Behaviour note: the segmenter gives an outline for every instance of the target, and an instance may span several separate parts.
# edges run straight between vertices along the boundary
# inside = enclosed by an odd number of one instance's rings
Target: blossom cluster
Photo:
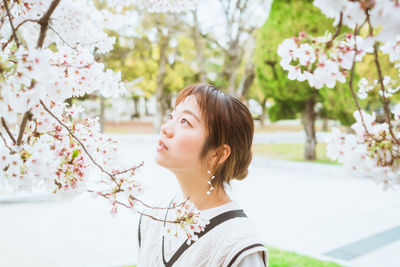
[[[384,189],[400,184],[400,144],[389,134],[389,128],[387,123],[376,123],[375,112],[371,115],[363,111],[355,111],[354,116],[357,122],[351,126],[356,134],[346,134],[341,132],[338,128],[334,128],[326,141],[328,142],[327,150],[327,154],[332,160],[336,160],[340,163],[347,169],[359,175],[372,179],[377,183],[383,185]],[[397,124],[399,121],[399,114],[395,116]],[[399,104],[396,109],[400,108]]]
[[[371,0],[363,1],[358,1],[340,0],[336,1],[326,0],[314,0],[314,5],[319,8],[327,17],[334,18],[334,25],[338,25],[340,18],[340,13],[342,13],[342,23],[353,29],[354,29],[356,25],[361,26],[366,19],[366,13],[368,12],[370,16],[370,24],[376,29],[380,29],[380,32],[375,36],[376,40],[383,42],[390,41],[395,41],[398,35],[392,33],[398,33],[400,26],[400,17],[398,16],[400,8],[398,1],[394,0],[383,0],[375,1]]]
[[[358,96],[361,99],[366,99],[368,95],[369,92],[374,91],[378,91],[379,95],[385,95],[385,97],[391,97],[400,90],[400,83],[399,85],[400,80],[393,79],[389,76],[384,76],[382,81],[385,88],[385,90],[384,91],[380,90],[380,86],[379,82],[376,78],[372,81],[367,80],[365,77],[362,77],[358,83],[358,89],[359,87]]]
[[[206,225],[209,224],[209,221],[200,216],[200,212],[191,201],[186,200],[179,204],[177,202],[173,202],[172,205],[178,207],[174,211],[176,214],[172,217],[176,217],[180,224],[176,225],[170,225],[165,227],[165,232],[169,234],[173,233],[177,238],[182,231],[186,236],[187,244],[188,242],[189,246],[192,241],[197,241],[198,237],[196,234],[204,230]]]
[[[335,128],[328,138],[327,154],[334,160],[338,160],[344,167],[365,177],[369,177],[382,184],[386,188],[400,184],[400,134],[397,128],[400,120],[400,104],[390,107],[388,99],[397,93],[400,89],[400,78],[382,74],[378,63],[382,55],[388,55],[395,68],[400,69],[400,7],[397,1],[390,0],[374,1],[359,1],[341,0],[337,1],[323,0],[314,0],[314,5],[319,8],[327,17],[335,19],[333,24],[339,28],[335,35],[328,33],[320,37],[313,37],[301,32],[298,37],[293,37],[282,42],[277,51],[282,58],[281,65],[288,73],[288,79],[303,81],[307,80],[310,86],[319,89],[323,87],[333,88],[337,81],[344,83],[349,72],[354,72],[354,64],[362,61],[365,54],[370,52],[375,58],[375,66],[378,70],[378,77],[361,77],[358,83],[358,98],[365,99],[370,94],[379,94],[382,100],[383,111],[386,122],[382,123],[377,122],[375,113],[370,114],[359,108],[353,113],[356,121],[351,127],[354,133],[346,134]],[[353,31],[343,35],[339,34],[341,25],[349,26]],[[363,37],[359,35],[359,27],[364,26],[368,31],[368,36]],[[349,90],[353,90],[350,78]],[[378,53],[378,47],[382,53]]]
[[[357,61],[361,61],[366,52],[372,52],[372,47],[370,41],[354,35],[350,33],[345,35],[340,38],[333,40],[331,34],[320,37],[312,37],[305,33],[300,33],[298,37],[289,38],[284,40],[279,46],[277,52],[281,59],[280,63],[283,69],[288,70],[288,79],[303,81],[307,80],[310,86],[320,90],[324,86],[329,88],[333,88],[337,81],[344,83],[348,72],[352,68],[354,56]],[[354,49],[355,45],[358,46],[357,55]]]
[[[5,1],[1,6],[1,13],[3,20],[0,26],[0,115],[2,129],[0,133],[0,185],[8,184],[16,191],[31,191],[35,188],[42,187],[60,196],[71,197],[89,191],[95,195],[107,198],[112,206],[111,213],[116,214],[118,205],[122,205],[135,210],[142,189],[135,176],[136,169],[141,166],[120,166],[118,159],[117,141],[101,133],[98,119],[85,116],[83,107],[67,104],[65,100],[94,93],[100,94],[105,97],[117,97],[125,93],[125,85],[121,81],[121,75],[108,69],[95,59],[97,55],[106,53],[112,49],[115,39],[104,32],[111,24],[109,15],[116,11],[98,10],[93,0],[74,0],[68,1],[46,0],[24,0],[22,1]],[[179,219],[179,223],[196,223],[196,215],[185,211],[192,207],[182,207],[179,216],[189,216]],[[168,10],[182,9],[183,4],[177,1],[177,8],[171,0]]]

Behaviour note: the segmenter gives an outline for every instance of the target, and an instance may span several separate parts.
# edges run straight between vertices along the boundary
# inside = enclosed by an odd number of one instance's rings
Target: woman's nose
[[[169,124],[168,122],[164,124],[161,127],[161,134],[164,134],[166,137],[171,138],[173,136],[173,132],[170,126],[167,124]]]

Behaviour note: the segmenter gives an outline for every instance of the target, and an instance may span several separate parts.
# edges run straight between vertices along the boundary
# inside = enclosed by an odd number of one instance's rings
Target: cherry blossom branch
[[[38,23],[41,25],[40,30],[39,39],[38,37],[37,46],[38,48],[42,48],[46,34],[49,25],[49,21],[50,17],[61,0],[53,0],[49,8],[45,14],[39,19]]]
[[[140,164],[132,168],[119,172],[112,174],[104,169],[101,165],[96,162],[92,156],[87,150],[86,147],[78,137],[72,132],[70,128],[66,125],[56,116],[49,110],[43,102],[41,99],[40,102],[44,109],[62,126],[66,129],[73,138],[75,140],[78,142],[89,158],[103,173],[107,174],[116,185],[118,187],[117,192],[121,192],[121,186],[116,180],[115,176],[119,174],[125,173],[129,171],[132,171],[142,166],[143,166],[143,162]]]
[[[63,63],[59,64],[54,63],[50,64],[51,66],[64,67],[70,67],[78,69],[82,69],[89,68],[95,63],[93,62],[82,66],[79,66],[75,65],[75,66],[68,63]]]
[[[21,26],[27,22],[34,22],[39,23],[39,21],[37,20],[31,19],[27,19],[23,21],[15,27],[15,31],[17,31]],[[13,39],[14,37],[14,35],[13,33],[5,44],[3,44],[2,49],[3,51],[5,48]]]
[[[174,221],[170,220],[168,220],[160,219],[151,215],[136,210],[138,213],[142,215],[150,218],[156,221],[165,222],[167,223],[178,224],[184,221],[186,217],[182,217]],[[88,192],[93,193],[95,193],[107,199],[110,199],[110,196],[102,193],[100,192],[96,192],[92,190],[88,190]],[[113,202],[120,205],[130,209],[133,207],[125,203],[119,201],[113,200]],[[177,206],[172,206],[164,209],[172,209],[176,207]],[[153,208],[155,207],[148,206],[147,207],[155,209]],[[134,197],[130,195],[130,197],[131,197],[133,198]],[[138,201],[139,200],[135,198],[135,200],[136,200]]]
[[[19,132],[16,144],[18,146],[20,146],[22,141],[23,135],[28,121],[32,119],[33,115],[30,111],[26,111],[24,114],[23,118],[21,123]]]
[[[354,54],[352,62],[352,67],[350,71],[349,87],[353,97],[356,106],[360,115],[361,121],[364,129],[367,135],[371,138],[376,141],[380,141],[375,138],[375,137],[370,134],[365,123],[364,118],[362,113],[362,109],[358,101],[358,99],[354,91],[353,84],[355,68],[355,63],[358,50],[357,47],[356,38],[359,33],[360,28],[356,25],[353,38],[354,38]]]
[[[2,139],[6,147],[9,149],[10,153],[11,154],[17,153],[14,151],[14,150],[9,147],[6,140],[0,131],[0,136]]]
[[[64,40],[62,36],[51,26],[49,25],[48,27],[61,39],[61,41],[69,47],[77,52],[78,52],[78,49],[75,47],[74,47]]]
[[[130,194],[129,198],[134,201],[138,201],[140,203],[144,206],[151,209],[165,210],[170,209],[174,209],[178,207],[182,207],[185,203],[189,201],[189,197],[180,203],[179,204],[175,204],[169,207],[154,207],[149,205],[145,203],[139,199],[134,197],[131,195]]]
[[[13,35],[15,40],[16,40],[17,47],[19,48],[19,40],[16,33],[16,29],[14,27],[10,11],[8,5],[7,0],[3,0],[7,15],[9,19],[10,24],[12,31],[12,35]]]
[[[339,36],[342,26],[343,16],[343,12],[340,12],[340,17],[338,25],[336,29],[336,31],[332,37],[326,44],[326,49],[327,49],[331,48],[333,41]]]
[[[386,97],[385,92],[385,87],[383,82],[383,78],[382,71],[379,60],[378,51],[378,43],[375,42],[374,47],[374,60],[376,68],[377,68],[378,78],[381,90],[381,95],[384,112],[385,114],[389,129],[389,132],[396,144],[400,144],[400,142],[396,137],[393,131],[393,126],[391,122],[391,112],[389,106],[389,102]],[[370,19],[370,15],[367,9],[366,11],[366,15],[368,23],[369,29],[369,35],[373,37],[373,28]]]
[[[366,9],[365,11],[366,19],[368,23],[369,31],[368,29],[369,36],[373,36],[373,28],[371,22],[370,23],[370,18],[369,9]]]
[[[115,175],[119,175],[130,171],[133,171],[143,166],[144,164],[143,160],[140,164],[134,167],[127,169],[123,171],[118,172],[113,174],[115,177]]]
[[[388,124],[389,128],[390,135],[391,135],[396,144],[400,144],[399,140],[396,137],[393,131],[393,126],[391,122],[391,112],[389,107],[389,103],[385,95],[385,87],[383,83],[383,77],[381,68],[380,63],[378,57],[378,45],[379,44],[375,43],[374,48],[374,54],[375,66],[376,64],[379,79],[379,83],[381,88],[382,96],[381,94],[383,107],[384,108],[384,112],[386,116],[386,120]]]
[[[1,121],[2,125],[5,129],[10,138],[13,142],[14,146],[16,143],[15,139],[7,125],[5,120],[2,116],[1,119]]]
[[[110,173],[105,170],[104,169],[101,165],[96,162],[91,155],[87,150],[85,146],[78,137],[75,136],[75,135],[68,126],[64,124],[61,120],[50,111],[43,102],[44,101],[40,100],[40,103],[46,111],[48,113],[61,125],[65,128],[74,139],[79,143],[86,154],[93,163],[94,164],[104,173],[106,173],[112,180],[118,184],[115,180],[114,176]]]

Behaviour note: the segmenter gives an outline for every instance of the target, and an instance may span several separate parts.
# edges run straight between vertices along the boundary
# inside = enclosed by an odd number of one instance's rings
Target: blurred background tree
[[[305,160],[315,160],[316,156],[315,149],[316,145],[315,122],[319,110],[321,115],[327,118],[331,118],[340,119],[343,123],[348,124],[352,122],[351,117],[353,104],[350,92],[346,90],[344,85],[339,85],[334,89],[325,88],[318,90],[314,89],[309,86],[307,81],[303,82],[294,81],[287,79],[287,73],[281,67],[279,63],[280,59],[276,52],[280,43],[285,39],[295,35],[299,32],[303,31],[314,36],[322,35],[327,31],[333,32],[332,20],[328,19],[312,4],[312,0],[301,1],[281,0],[272,2],[271,12],[268,19],[261,29],[259,30],[255,55],[255,63],[258,83],[265,98],[272,98],[274,104],[268,108],[268,116],[271,121],[296,118],[300,115],[306,136],[304,156]]]

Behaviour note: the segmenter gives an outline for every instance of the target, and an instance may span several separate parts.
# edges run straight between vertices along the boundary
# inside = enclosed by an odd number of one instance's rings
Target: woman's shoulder
[[[225,204],[211,209],[201,211],[201,215],[210,220],[210,219],[219,217],[224,218],[218,227],[221,231],[230,233],[229,237],[233,238],[237,236],[248,235],[258,237],[257,231],[255,226],[251,220],[251,218],[248,218],[245,211],[241,207],[239,203],[235,201],[230,202]]]
[[[213,218],[217,218],[219,216],[226,216],[227,220],[224,220],[207,233],[204,237],[199,239],[197,248],[204,247],[209,248],[210,257],[221,266],[234,266],[238,263],[245,257],[253,253],[259,252],[264,255],[264,261],[267,257],[267,251],[262,242],[251,219],[245,216],[245,211],[242,210],[237,202],[234,202],[216,209],[208,210],[205,215],[209,215],[213,213]],[[229,265],[231,262],[236,264]]]

